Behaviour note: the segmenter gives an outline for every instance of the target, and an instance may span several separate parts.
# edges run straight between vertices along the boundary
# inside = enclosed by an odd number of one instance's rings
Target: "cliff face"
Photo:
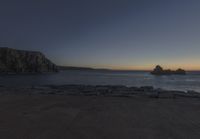
[[[33,73],[44,72],[57,72],[58,70],[57,66],[54,64],[49,60],[41,53],[39,52],[30,51],[18,50],[9,48],[5,48],[4,47],[0,48],[0,72],[4,72],[19,73],[29,73],[29,72]]]

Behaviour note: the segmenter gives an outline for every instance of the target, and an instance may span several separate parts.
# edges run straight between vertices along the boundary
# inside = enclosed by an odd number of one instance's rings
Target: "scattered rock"
[[[104,86],[80,85],[62,85],[58,86],[54,85],[49,85],[51,86],[39,86],[23,88],[4,87],[0,88],[0,94],[14,94],[18,94],[37,95],[37,94],[44,95],[63,95],[84,96],[100,96],[121,97],[143,97],[156,98],[160,98],[173,99],[181,97],[196,98],[200,98],[200,93],[193,91],[186,91],[188,92],[180,91],[167,90],[159,89],[155,89],[151,86],[136,87],[116,86]]]
[[[144,91],[145,93],[145,91],[150,92],[154,91],[154,87],[152,86],[143,86],[139,88],[140,91]]]

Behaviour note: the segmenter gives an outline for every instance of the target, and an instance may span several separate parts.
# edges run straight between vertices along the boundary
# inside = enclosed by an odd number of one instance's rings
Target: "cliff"
[[[19,50],[3,47],[1,47],[0,50],[0,72],[3,73],[32,73],[51,72],[57,72],[58,70],[57,66],[54,64],[44,56],[41,52],[29,51]]]

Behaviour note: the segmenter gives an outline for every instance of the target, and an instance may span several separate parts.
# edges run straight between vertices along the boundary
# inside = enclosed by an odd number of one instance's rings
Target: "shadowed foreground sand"
[[[0,98],[0,138],[3,139],[134,139],[200,139],[200,99],[196,98],[161,99],[151,98],[141,98],[134,97],[130,98],[122,97],[85,96],[77,96],[35,95],[30,96],[26,95],[2,95]]]

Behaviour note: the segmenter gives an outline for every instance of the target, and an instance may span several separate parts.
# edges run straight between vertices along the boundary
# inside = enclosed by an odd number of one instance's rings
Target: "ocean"
[[[152,75],[148,72],[140,71],[98,71],[77,70],[67,70],[65,71],[61,71],[57,73],[34,74],[18,75],[1,75],[0,78],[0,85],[7,86],[23,86],[21,87],[27,86],[50,85],[61,85],[72,84],[95,85],[115,85],[136,86],[138,87],[143,86],[152,86],[156,88],[160,88],[172,90],[176,90],[185,91],[192,90],[200,92],[200,72],[188,72],[187,75],[180,75],[160,76],[156,76]]]

